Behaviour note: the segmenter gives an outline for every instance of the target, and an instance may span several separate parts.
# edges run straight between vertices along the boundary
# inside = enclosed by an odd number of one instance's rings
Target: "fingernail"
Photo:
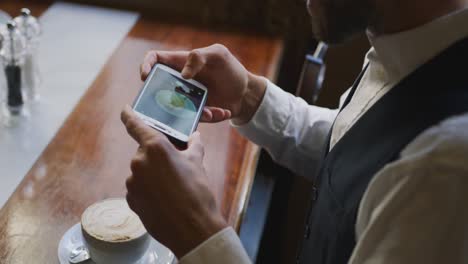
[[[185,79],[190,79],[189,72],[186,68],[184,68],[181,73],[181,76]]]

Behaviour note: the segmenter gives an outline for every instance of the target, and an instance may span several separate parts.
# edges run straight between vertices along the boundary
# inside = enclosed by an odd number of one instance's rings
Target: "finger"
[[[126,200],[128,205],[130,209],[136,213],[136,214],[140,216],[141,212],[140,206],[138,200],[133,193],[129,192],[127,192],[126,196]]]
[[[212,118],[212,114],[210,110],[206,107],[204,107],[200,121],[203,122],[211,122]]]
[[[139,172],[143,170],[144,170],[146,163],[146,153],[144,149],[140,147],[139,149],[131,161],[130,168],[132,172],[137,174]]]
[[[126,197],[129,207],[138,215],[142,222],[144,226],[148,229],[148,225],[152,227],[156,224],[157,219],[158,215],[154,209],[155,205],[158,201],[153,199],[153,197],[143,194],[127,193]],[[154,228],[149,228],[153,230],[154,232]],[[150,222],[147,221],[150,220]]]
[[[146,55],[142,64],[140,68],[141,78],[144,82],[146,79],[152,68],[156,63],[161,63],[173,68],[179,71],[181,71],[185,64],[187,60],[188,56],[188,51],[149,51]]]
[[[187,61],[189,55],[189,51],[160,51],[157,56],[158,58],[158,62],[166,65],[178,71],[182,71],[183,68]]]
[[[142,81],[145,81],[153,66],[153,65],[157,63],[157,52],[155,51],[151,51],[146,54],[143,62],[140,67],[140,73]]]
[[[225,119],[231,119],[232,115],[231,111],[227,109],[224,109],[224,113],[225,111],[224,115]]]
[[[211,119],[208,121],[207,122],[213,123],[220,122],[224,121],[230,118],[230,111],[222,108],[216,107],[207,107],[211,114]]]
[[[127,178],[125,183],[127,190],[129,193],[133,193],[138,192],[138,190],[136,180],[134,176],[132,174],[131,176]]]
[[[158,138],[162,137],[165,138],[165,136],[155,130],[151,128],[138,117],[131,108],[127,105],[124,109],[121,114],[121,119],[126,128],[128,133],[138,144],[143,145],[147,142],[156,137]]]
[[[191,79],[193,78],[202,70],[206,63],[206,57],[201,49],[197,50],[194,50],[189,53],[187,61],[181,73],[182,77],[186,79]]]
[[[224,121],[225,119],[225,113],[224,109],[220,108],[216,108],[214,107],[210,109],[213,115],[213,118],[212,118],[214,122]]]
[[[203,159],[204,155],[204,146],[202,142],[200,132],[196,131],[190,136],[189,140],[188,145],[186,152],[195,157]]]

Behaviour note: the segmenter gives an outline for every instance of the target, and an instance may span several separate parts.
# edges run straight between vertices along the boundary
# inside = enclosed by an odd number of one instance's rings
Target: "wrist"
[[[241,125],[249,122],[257,111],[262,101],[266,91],[267,85],[267,80],[263,77],[255,75],[249,72],[248,75],[247,89],[241,101],[240,111],[238,116],[231,121],[236,125]]]
[[[197,211],[192,213],[189,220],[185,226],[186,230],[182,232],[180,237],[184,237],[183,240],[178,239],[176,247],[170,248],[179,259],[187,254],[206,241],[214,235],[226,228],[228,225],[226,221],[221,214],[213,213],[201,214]]]

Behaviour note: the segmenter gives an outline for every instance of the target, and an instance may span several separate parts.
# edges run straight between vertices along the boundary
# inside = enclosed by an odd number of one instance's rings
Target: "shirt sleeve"
[[[209,264],[213,263],[234,264],[251,264],[251,261],[242,245],[240,240],[235,231],[230,226],[217,233],[183,257],[182,257],[178,264]]]
[[[336,116],[339,111],[310,105],[302,99],[284,91],[272,83],[268,81],[267,89],[264,97],[257,111],[250,122],[244,125],[240,126],[233,125],[241,134],[268,151],[275,161],[282,165],[303,176],[308,177],[312,177],[319,166],[321,152],[329,131]]]
[[[442,125],[426,131],[414,141],[403,151],[400,159],[384,168],[371,182],[361,203],[356,225],[357,243],[350,264],[383,264],[398,263],[402,264],[419,263],[431,264],[440,263],[468,263],[468,207],[466,203],[468,199],[468,135],[464,135],[468,128],[468,116],[463,119],[457,119],[446,122]]]

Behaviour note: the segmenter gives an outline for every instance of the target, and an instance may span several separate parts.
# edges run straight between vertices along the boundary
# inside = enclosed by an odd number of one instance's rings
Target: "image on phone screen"
[[[164,70],[157,68],[136,103],[134,109],[142,114],[152,118],[188,136],[192,131],[193,127],[197,120],[197,114],[200,109],[205,93],[205,91],[186,81]]]

